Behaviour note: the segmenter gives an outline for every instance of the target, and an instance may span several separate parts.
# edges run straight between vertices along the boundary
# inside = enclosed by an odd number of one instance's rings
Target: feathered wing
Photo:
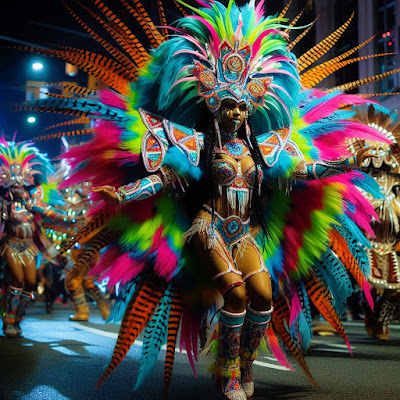
[[[375,130],[352,120],[355,113],[347,108],[363,103],[363,99],[338,92],[329,94],[314,90],[306,90],[303,94],[303,102],[295,118],[291,138],[276,165],[264,171],[268,180],[280,180],[269,196],[270,201],[264,212],[270,236],[267,240],[261,232],[258,237],[266,264],[270,271],[277,298],[273,327],[309,377],[311,377],[304,361],[296,354],[299,348],[306,350],[311,342],[311,325],[310,302],[314,305],[321,314],[334,328],[349,346],[348,339],[340,319],[345,309],[346,299],[354,292],[354,280],[370,299],[367,279],[370,271],[366,251],[369,243],[363,232],[373,236],[369,223],[378,217],[362,192],[371,193],[381,198],[376,184],[367,174],[351,169],[341,174],[320,179],[305,181],[292,180],[291,174],[300,161],[328,161],[351,156],[347,148],[347,140],[353,137],[366,137],[376,141],[387,141]]]
[[[112,318],[122,320],[118,339],[110,363],[97,384],[102,383],[122,360],[142,330],[145,336],[141,366],[136,386],[140,386],[151,371],[163,345],[167,344],[165,371],[165,387],[167,388],[171,378],[177,331],[179,327],[182,313],[182,274],[189,274],[184,269],[187,258],[183,253],[184,235],[190,225],[183,206],[174,196],[174,189],[170,188],[155,196],[123,206],[111,206],[98,199],[93,192],[92,199],[97,206],[91,210],[88,223],[75,234],[74,240],[67,242],[60,251],[65,251],[76,242],[88,242],[92,251],[98,252],[105,248],[99,264],[92,269],[91,273],[107,279],[109,287],[119,283],[127,298],[117,305]],[[66,155],[75,171],[61,184],[62,188],[84,181],[91,181],[93,186],[108,185],[118,187],[149,175],[148,169],[164,166],[173,167],[177,178],[176,185],[183,189],[188,181],[200,179],[201,169],[193,161],[198,155],[201,139],[194,130],[186,131],[178,125],[162,121],[159,117],[129,107],[129,96],[123,96],[110,92],[102,92],[101,101],[110,112],[97,124],[92,142],[71,149]],[[189,327],[182,335],[181,346],[186,348],[190,360],[197,359],[197,342],[199,330],[191,319],[191,309],[186,309],[185,325]],[[87,257],[79,261],[85,264]],[[118,116],[116,120],[109,115]],[[148,123],[154,123],[155,128]]]

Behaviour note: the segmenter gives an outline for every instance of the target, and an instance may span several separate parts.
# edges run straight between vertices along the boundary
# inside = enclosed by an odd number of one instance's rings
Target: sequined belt
[[[25,239],[18,238],[14,237],[11,237],[7,238],[7,244],[12,248],[18,251],[18,252],[22,252],[26,250],[33,244],[33,240],[31,238]]]
[[[223,240],[229,249],[232,250],[232,247],[240,241],[250,236],[249,230],[250,222],[250,217],[245,222],[239,216],[233,215],[225,218],[221,216],[221,215],[214,211],[214,221],[211,222],[208,232],[208,236],[213,235],[214,228],[221,236]],[[212,209],[207,205],[203,205],[203,209],[212,215]]]

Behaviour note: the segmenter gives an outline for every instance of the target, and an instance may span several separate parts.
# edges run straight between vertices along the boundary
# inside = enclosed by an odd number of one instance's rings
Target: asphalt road
[[[138,370],[141,350],[140,344],[133,346],[126,358],[105,383],[97,390],[94,386],[109,359],[117,336],[118,326],[113,324],[104,325],[97,311],[93,307],[90,322],[82,323],[66,321],[72,309],[58,304],[53,315],[46,315],[43,303],[37,303],[31,307],[23,324],[24,337],[18,339],[0,338],[0,400],[111,400],[161,399],[163,379],[163,361],[158,362],[150,380],[137,391],[133,391],[135,376]],[[255,368],[256,394],[253,400],[270,399],[358,399],[385,400],[400,399],[400,324],[392,326],[391,341],[381,343],[366,335],[361,321],[345,323],[354,354],[349,354],[345,345],[338,336],[315,336],[307,361],[320,387],[313,388],[301,370],[294,363],[295,371],[291,372],[281,367],[274,358],[261,356]],[[207,371],[207,360],[201,360],[197,368],[198,376],[195,380],[185,354],[177,353],[169,400],[199,400],[222,399]]]

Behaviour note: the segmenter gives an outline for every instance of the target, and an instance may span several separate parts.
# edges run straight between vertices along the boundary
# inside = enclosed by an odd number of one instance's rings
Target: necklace
[[[242,160],[246,155],[250,155],[249,149],[247,147],[241,139],[238,138],[227,141],[223,146],[222,149],[219,149],[219,153],[225,154],[238,161]]]

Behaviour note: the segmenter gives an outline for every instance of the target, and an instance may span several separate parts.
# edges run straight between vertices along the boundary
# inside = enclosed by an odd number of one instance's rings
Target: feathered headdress
[[[381,169],[396,174],[400,174],[400,119],[397,112],[386,114],[377,110],[373,106],[365,107],[359,110],[354,119],[368,126],[376,129],[388,138],[393,143],[385,143],[362,139],[354,139],[350,144],[350,150],[355,153],[363,148],[370,147],[372,153],[376,157],[367,159],[363,162],[362,167],[367,168]]]
[[[0,185],[7,188],[16,184],[27,186],[36,186],[47,182],[47,176],[54,172],[53,168],[50,162],[44,154],[40,153],[38,149],[29,142],[20,142],[18,143],[6,141],[4,138],[0,140]]]
[[[200,107],[205,106],[213,112],[218,110],[222,100],[228,98],[240,102],[247,102],[250,112],[254,112],[254,122],[261,127],[260,132],[290,124],[292,111],[297,104],[300,85],[293,55],[287,50],[286,33],[282,31],[284,19],[277,17],[263,17],[263,0],[256,6],[254,0],[240,8],[231,0],[227,7],[216,1],[198,1],[204,8],[197,9],[179,1],[196,13],[181,19],[171,28],[174,32],[173,36],[153,51],[150,61],[142,71],[133,87],[135,99],[134,108],[142,107],[147,110],[162,114],[165,118],[193,128],[201,117]]]

